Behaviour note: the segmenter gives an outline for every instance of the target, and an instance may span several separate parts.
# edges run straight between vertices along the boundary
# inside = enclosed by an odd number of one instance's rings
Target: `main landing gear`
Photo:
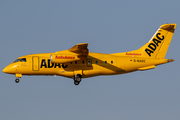
[[[76,85],[80,85],[78,84],[82,81],[81,80],[82,75],[78,74],[73,76],[75,77],[73,78],[74,80],[74,84]]]
[[[20,79],[19,81],[19,78],[16,78],[15,81],[17,83],[19,83]]]

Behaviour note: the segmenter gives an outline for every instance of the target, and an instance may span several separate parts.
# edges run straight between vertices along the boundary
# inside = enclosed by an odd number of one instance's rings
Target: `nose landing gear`
[[[79,84],[81,81],[81,76],[83,75],[78,74],[76,75],[74,75],[74,83],[75,85],[79,85]]]
[[[16,79],[15,80],[16,83],[19,83],[20,80],[18,79],[22,77],[22,74],[15,74]]]

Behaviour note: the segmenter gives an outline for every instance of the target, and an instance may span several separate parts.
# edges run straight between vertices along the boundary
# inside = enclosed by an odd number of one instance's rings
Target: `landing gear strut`
[[[74,76],[74,83],[75,85],[79,85],[79,84],[81,81],[81,76],[82,75],[78,74]]]
[[[19,78],[16,78],[15,81],[17,83],[19,83],[20,79],[19,81]]]

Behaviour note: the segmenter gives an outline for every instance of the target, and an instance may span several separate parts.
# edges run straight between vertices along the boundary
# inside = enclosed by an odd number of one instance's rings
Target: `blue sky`
[[[137,0],[122,1],[118,0],[93,0],[89,1],[85,0],[54,0],[50,1],[46,0],[43,1],[37,0],[26,1],[22,0],[8,0],[10,1],[0,0],[0,38],[1,42],[0,47],[1,59],[0,66],[1,70],[17,58],[24,55],[38,53],[54,52],[68,49],[78,43],[89,42],[89,52],[110,53],[122,52],[137,49],[147,42],[156,31],[160,25],[167,23],[177,23],[177,27],[168,51],[166,57],[175,59],[175,62],[170,63],[159,66],[155,69],[141,72],[140,71],[121,75],[109,76],[101,76],[83,79],[79,86],[75,86],[72,79],[66,78],[59,76],[55,77],[51,76],[23,76],[20,80],[20,84],[15,84],[15,75],[10,75],[0,72],[1,79],[0,82],[0,119],[5,120],[50,120],[57,120],[61,119],[66,120],[117,120],[121,119],[126,120],[139,120],[143,119],[150,120],[158,120],[160,119],[167,120],[171,119],[176,120],[180,120],[180,100],[179,61],[180,57],[178,52],[180,43],[179,38],[180,31],[179,26],[180,17],[179,0],[153,0],[149,1]]]

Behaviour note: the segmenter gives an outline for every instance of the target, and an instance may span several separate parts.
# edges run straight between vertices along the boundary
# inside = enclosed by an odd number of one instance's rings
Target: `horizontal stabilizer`
[[[141,67],[143,68],[138,68],[138,70],[142,71],[152,69],[156,68],[155,67],[155,65],[151,65],[153,66]]]

